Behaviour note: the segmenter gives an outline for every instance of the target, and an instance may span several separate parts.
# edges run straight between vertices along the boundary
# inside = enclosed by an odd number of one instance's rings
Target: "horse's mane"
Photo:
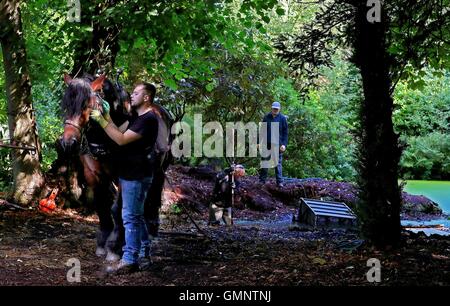
[[[63,111],[66,118],[71,118],[80,115],[87,108],[89,99],[92,94],[92,90],[89,82],[84,79],[75,78],[71,81],[66,89],[62,100],[61,107]]]
[[[107,79],[104,80],[103,87],[104,99],[110,103],[112,103],[115,101],[121,102],[120,101],[120,97],[115,85],[113,84],[111,80]]]
[[[87,108],[89,99],[92,94],[92,91],[90,85],[95,79],[95,77],[88,73],[84,73],[81,78],[76,78],[71,81],[68,85],[63,97],[61,106],[63,111],[66,118],[71,118],[80,115]],[[120,102],[120,97],[118,92],[113,83],[107,78],[103,83],[103,87],[104,99],[110,103],[110,106],[116,100]]]

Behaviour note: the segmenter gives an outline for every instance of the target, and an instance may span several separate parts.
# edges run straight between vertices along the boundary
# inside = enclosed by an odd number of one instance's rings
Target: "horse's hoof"
[[[117,254],[112,252],[108,252],[106,257],[106,261],[111,262],[115,262],[120,260],[122,258]]]
[[[105,248],[101,247],[97,247],[96,250],[95,254],[97,255],[95,256],[101,257],[106,255],[106,251]]]

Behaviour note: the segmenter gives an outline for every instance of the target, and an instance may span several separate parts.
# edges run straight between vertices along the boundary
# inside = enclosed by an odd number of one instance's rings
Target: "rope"
[[[198,225],[190,214],[187,208],[184,204],[183,202],[179,202],[183,208],[185,212],[190,220],[201,234],[205,236],[208,240],[212,240],[210,236],[203,230]],[[175,193],[175,189],[171,181],[167,175],[165,175],[165,177],[171,188],[174,193]]]
[[[203,230],[202,230],[189,213],[189,212],[186,207],[181,201],[180,203],[187,215],[191,221],[195,226],[200,233],[204,235],[206,239],[215,244],[218,253],[220,257],[224,258],[225,251],[222,247],[222,246],[218,240],[213,239]],[[173,192],[175,192],[174,186],[168,176],[165,176]]]

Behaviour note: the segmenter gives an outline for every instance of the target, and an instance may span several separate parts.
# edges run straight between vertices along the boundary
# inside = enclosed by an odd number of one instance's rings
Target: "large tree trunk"
[[[25,46],[22,29],[20,10],[19,7],[20,1],[16,0],[6,0],[0,2],[0,38],[3,54],[3,60],[6,79],[6,92],[8,104],[8,119],[11,142],[13,145],[35,147],[35,152],[24,150],[13,149],[12,151],[14,188],[12,196],[13,200],[17,203],[25,205],[30,203],[40,192],[44,182],[44,178],[40,166],[40,155],[41,151],[37,132],[36,121],[31,99],[31,86],[29,77]]]
[[[363,234],[369,241],[378,246],[398,245],[400,237],[400,208],[401,202],[400,189],[398,183],[398,165],[401,153],[398,143],[398,135],[394,133],[392,118],[393,100],[390,94],[391,81],[389,73],[390,59],[387,53],[386,41],[387,19],[386,14],[383,13],[381,22],[369,23],[366,16],[368,8],[365,1],[357,1],[361,4],[357,8],[355,42],[354,46],[355,52],[354,59],[361,72],[363,84],[364,98],[361,108],[361,127],[360,160],[359,170],[360,178],[360,215]]]
[[[84,7],[81,17],[81,23],[88,26],[92,26],[93,31],[91,36],[81,41],[79,45],[75,47],[74,62],[74,66],[72,70],[72,75],[82,76],[83,73],[95,74],[98,69],[103,69],[106,73],[111,73],[114,66],[116,57],[119,50],[119,34],[120,30],[119,25],[112,20],[107,19],[104,15],[105,9],[112,7],[116,4],[117,0],[109,0],[99,5]]]

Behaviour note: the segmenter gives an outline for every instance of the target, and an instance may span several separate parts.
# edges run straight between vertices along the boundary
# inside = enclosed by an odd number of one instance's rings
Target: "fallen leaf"
[[[317,257],[316,256],[313,260],[313,262],[314,264],[325,265],[327,261],[325,259]]]
[[[432,254],[432,258],[437,259],[444,260],[448,260],[449,258],[448,256],[436,254]]]
[[[283,270],[274,270],[273,273],[284,273],[287,271]]]

